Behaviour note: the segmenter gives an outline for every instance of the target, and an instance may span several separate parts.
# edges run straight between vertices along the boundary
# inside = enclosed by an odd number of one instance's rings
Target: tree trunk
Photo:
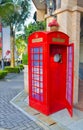
[[[12,26],[10,26],[11,35],[10,40],[11,38],[11,43],[10,47],[11,51],[11,67],[14,67],[15,65],[15,58],[14,54],[15,46],[15,31],[14,31]]]

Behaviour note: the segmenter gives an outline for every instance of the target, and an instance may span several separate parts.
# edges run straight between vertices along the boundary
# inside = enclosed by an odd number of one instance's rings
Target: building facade
[[[5,28],[1,26],[3,25],[0,23],[0,64],[3,58],[5,62],[6,60],[9,61],[10,61],[10,53],[7,52],[10,52],[10,28],[8,27]]]
[[[2,24],[0,22],[0,61],[1,61],[2,55]],[[1,63],[1,62],[0,62],[0,63]]]
[[[68,36],[69,34],[70,39],[70,43],[74,43],[74,96],[73,98],[74,104],[78,103],[79,87],[79,63],[83,63],[83,0],[51,0],[54,2],[54,6],[52,12],[52,16],[49,15],[49,9],[48,9],[46,0],[33,0],[33,2],[35,5],[37,9],[37,19],[38,21],[42,21],[42,20],[46,19],[47,25],[47,30],[49,30],[48,24],[53,18],[53,16],[56,16],[56,18],[60,26],[59,29],[59,31],[61,31],[67,34]]]

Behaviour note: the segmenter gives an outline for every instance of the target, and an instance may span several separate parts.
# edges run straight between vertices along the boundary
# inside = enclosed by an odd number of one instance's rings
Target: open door
[[[67,47],[67,73],[66,86],[66,100],[67,106],[66,106],[71,116],[73,115],[73,84],[74,76],[73,78],[74,72],[74,46],[75,45],[71,44]]]

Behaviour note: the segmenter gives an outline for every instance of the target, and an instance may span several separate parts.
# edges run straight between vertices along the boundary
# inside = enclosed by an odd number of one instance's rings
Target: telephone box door
[[[67,47],[65,46],[55,45],[51,45],[50,48],[50,80],[49,80],[51,88],[50,91],[51,94],[49,95],[51,95],[50,100],[50,104],[52,112],[61,110],[62,109],[66,107],[65,103],[66,87],[66,67],[67,51]]]
[[[71,116],[72,116],[73,112],[73,77],[74,63],[74,48],[73,44],[70,44],[67,49],[67,74],[66,87],[66,96],[67,108]]]
[[[50,84],[51,88],[50,91],[51,95],[50,100],[50,106],[51,112],[58,111],[62,109],[67,108],[71,116],[72,116],[73,110],[73,104],[72,106],[73,100],[73,74],[74,58],[74,48],[72,43],[71,45],[67,46],[61,46],[55,45],[51,45],[50,50]]]

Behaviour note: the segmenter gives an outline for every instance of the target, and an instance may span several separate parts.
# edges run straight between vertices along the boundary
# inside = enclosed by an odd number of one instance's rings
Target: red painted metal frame
[[[43,92],[43,98],[44,98],[43,102],[41,102],[37,100],[32,97],[32,88],[31,83],[32,85],[32,79],[31,74],[32,76],[31,69],[31,65],[29,64],[29,95],[30,93],[29,98],[29,102],[30,100],[29,104],[30,102],[30,106],[34,107],[34,108],[39,110],[40,111],[44,113],[46,113],[46,110],[43,108],[46,108],[47,104],[47,100],[46,102],[47,97],[45,91],[47,86],[46,81],[47,83],[45,76],[46,78],[46,71],[45,73],[46,68],[45,65],[46,61],[45,63],[45,58],[44,57],[45,57],[43,53],[43,64],[44,64],[43,69],[43,85],[44,83],[43,87],[44,85],[43,90],[44,94]],[[45,52],[45,48],[43,44],[36,44],[38,45],[34,44],[33,43],[32,47],[30,43],[28,47],[29,58],[27,59],[29,59],[29,63],[32,63],[31,62],[30,52],[30,48],[34,47],[32,48],[37,47],[42,47],[43,48],[43,52]],[[37,102],[37,106],[36,104]],[[43,106],[43,107],[42,108],[42,106]],[[42,110],[41,111],[41,109],[42,109]]]
[[[58,32],[36,32],[30,35],[28,41],[28,59],[29,65],[28,63],[29,69],[29,105],[34,108],[47,115],[48,115],[64,108],[67,108],[71,115],[72,115],[72,108],[73,106],[69,104],[66,98],[66,69],[65,72],[65,77],[63,74],[65,81],[63,84],[64,88],[60,87],[61,88],[60,93],[60,98],[62,94],[62,90],[64,93],[64,97],[63,101],[58,99],[57,102],[55,102],[54,98],[57,97],[53,94],[53,90],[56,86],[56,90],[58,86],[52,85],[50,80],[51,78],[51,71],[53,71],[52,67],[50,70],[50,51],[51,46],[60,47],[65,48],[63,53],[63,50],[61,50],[65,58],[64,63],[66,67],[65,66],[65,70],[67,66],[66,63],[67,47],[70,46],[69,43],[69,39],[68,35],[65,34],[61,32],[57,31]],[[35,85],[32,86],[33,79],[32,78],[33,73],[32,72],[32,65],[31,52],[31,48],[39,48],[42,47],[43,49],[43,54],[42,52],[43,57],[43,61],[42,59],[43,65],[43,96],[43,101],[41,101],[35,97],[33,97],[33,90]],[[64,68],[61,72],[64,74]],[[72,97],[71,97],[73,100],[73,90],[72,93]],[[40,86],[37,88],[40,89]],[[56,105],[53,105],[54,102],[54,104],[56,103]],[[60,107],[57,106],[59,105],[60,103]],[[39,73],[39,77],[40,79],[40,75]],[[72,85],[73,87],[73,83],[72,81]],[[60,82],[59,79],[58,82]],[[53,89],[50,88],[54,87],[53,88]],[[59,104],[57,103],[59,102]],[[54,82],[53,83],[54,85]]]

